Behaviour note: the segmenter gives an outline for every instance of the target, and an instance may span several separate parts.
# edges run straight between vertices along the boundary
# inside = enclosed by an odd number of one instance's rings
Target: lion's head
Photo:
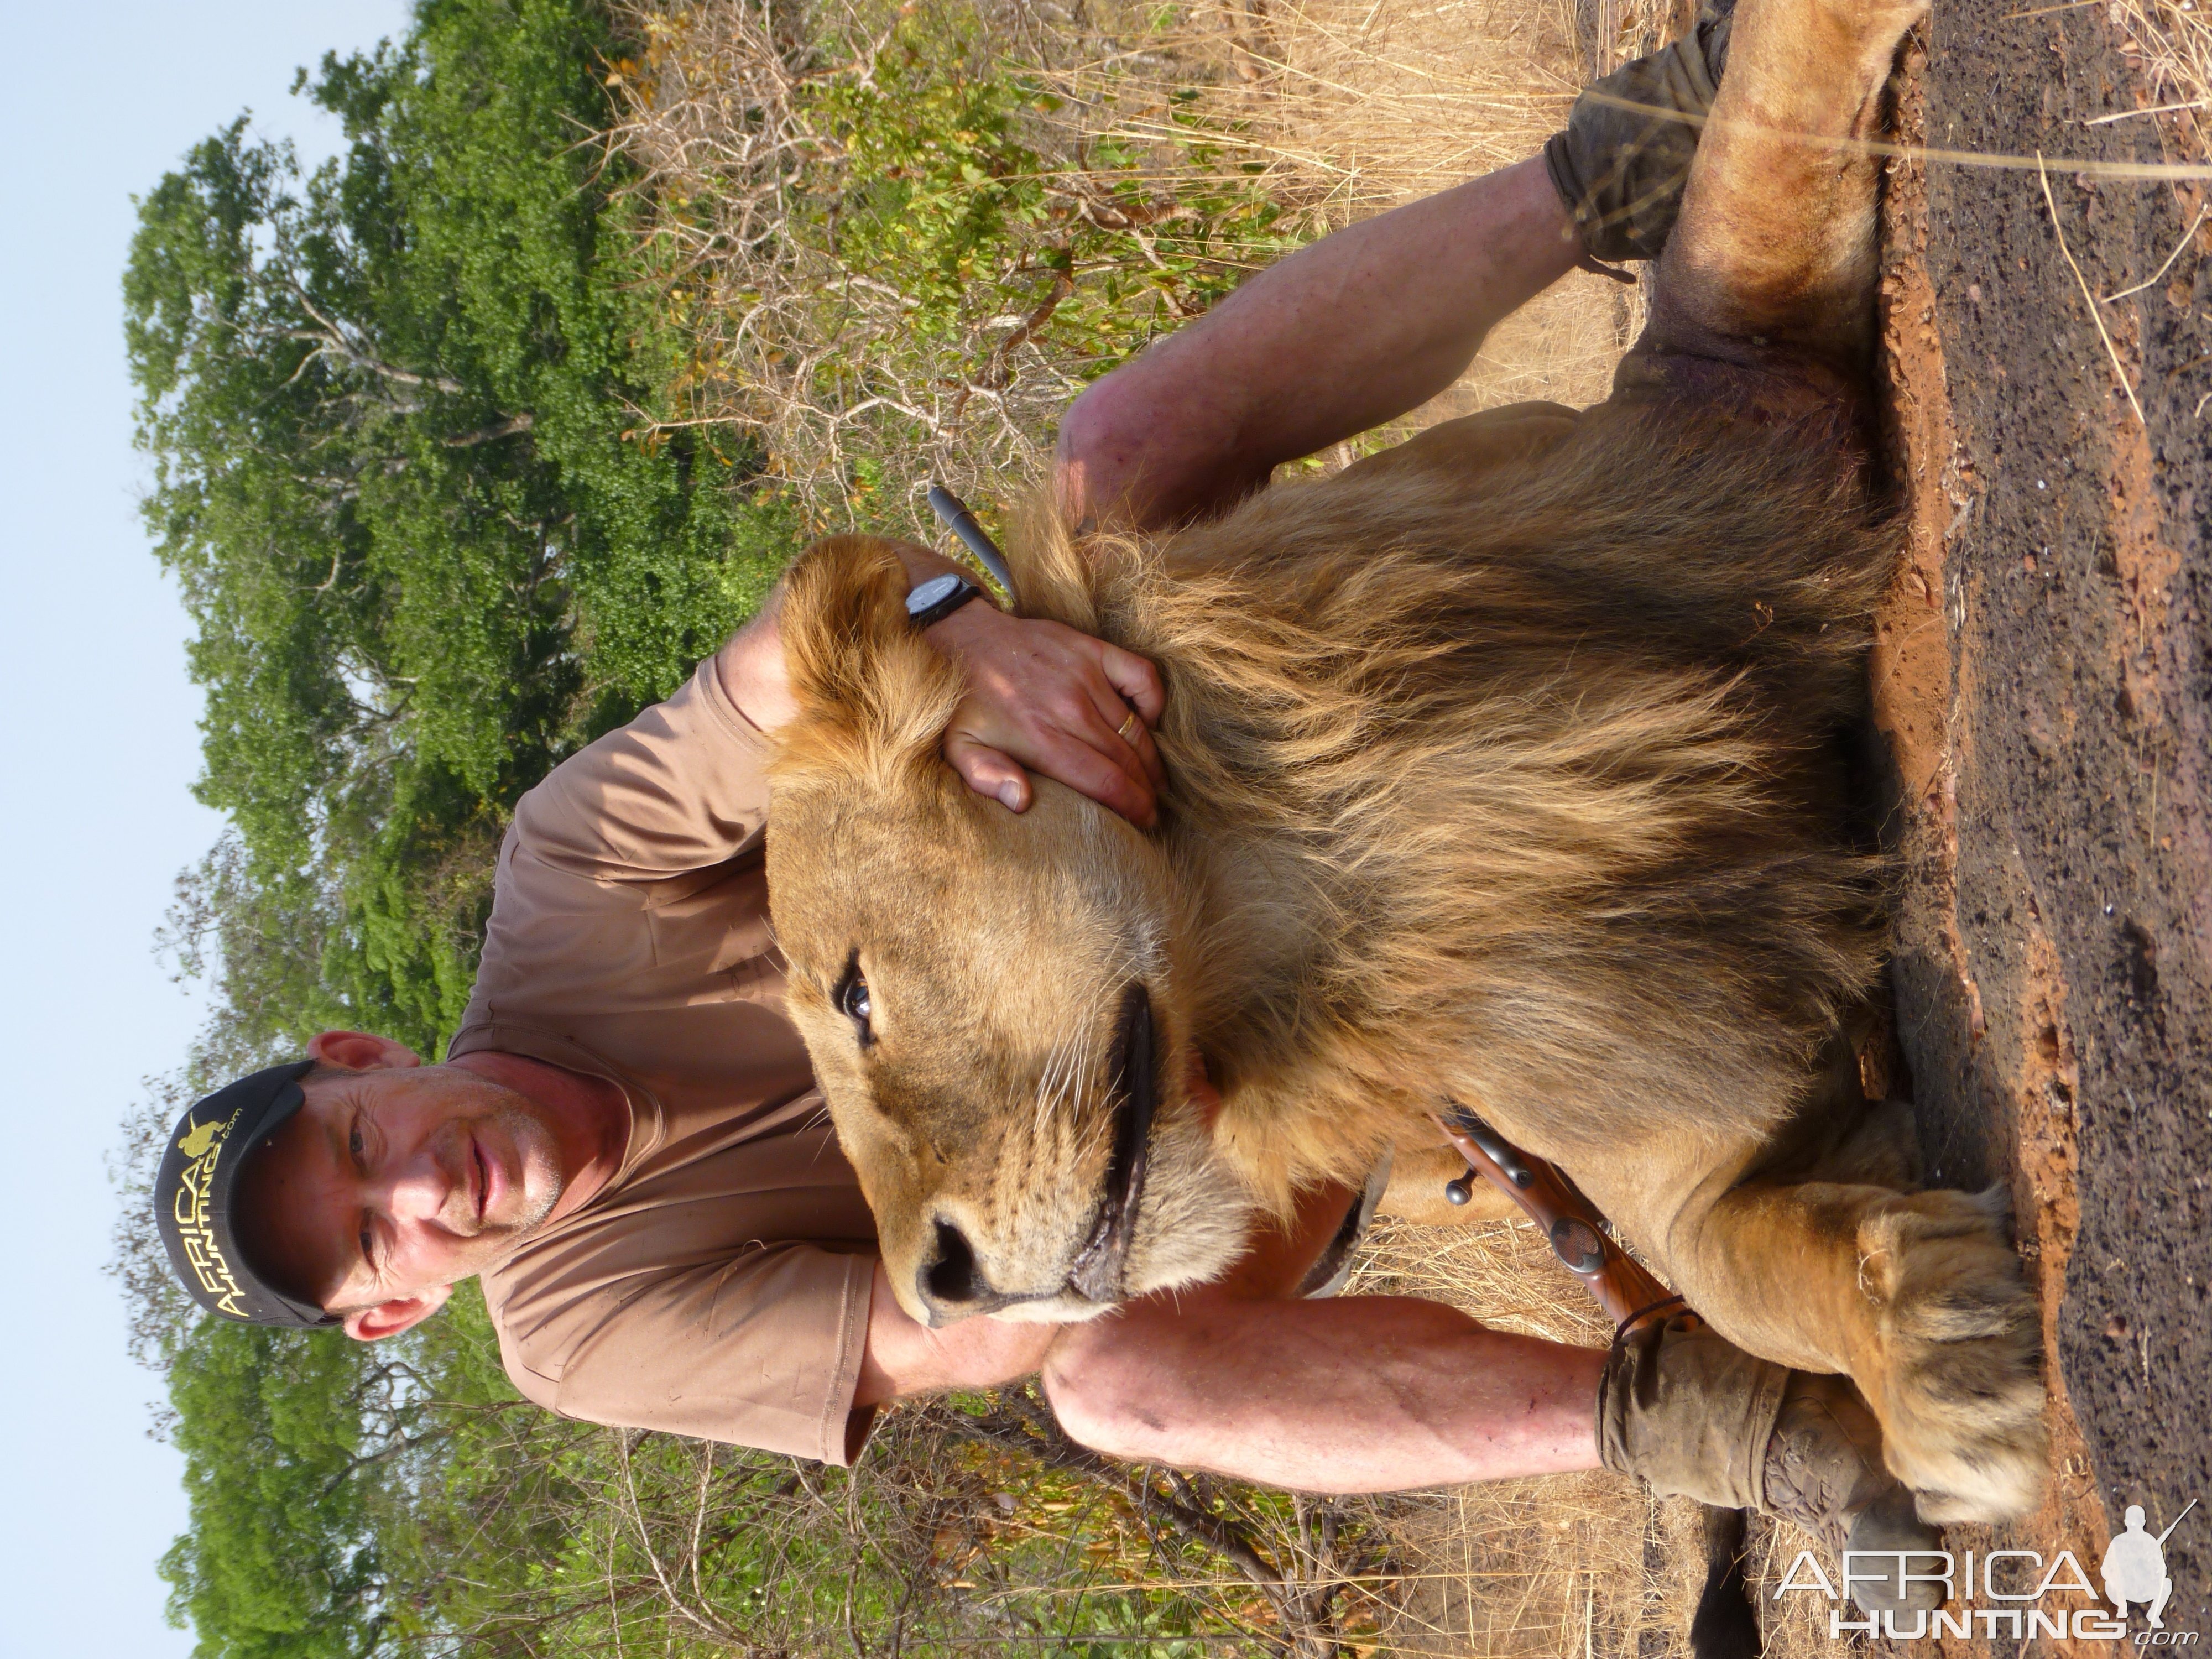
[[[940,738],[963,691],[957,669],[912,633],[904,613],[905,573],[891,543],[848,536],[818,543],[793,572],[780,627],[799,714],[780,735],[767,862],[776,935],[789,963],[788,1005],[877,1219],[883,1258],[902,1306],[933,1326],[981,1312],[1043,1322],[1088,1318],[1125,1298],[1210,1278],[1240,1249],[1251,1206],[1212,1151],[1205,1111],[1190,1090],[1186,899],[1170,854],[1113,812],[1043,779],[1023,816],[970,792],[940,757]]]

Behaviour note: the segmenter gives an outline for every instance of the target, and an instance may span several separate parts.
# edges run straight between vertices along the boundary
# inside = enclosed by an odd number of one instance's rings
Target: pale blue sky
[[[173,1068],[198,1017],[149,952],[174,874],[211,844],[219,823],[186,793],[197,767],[198,696],[183,672],[184,617],[172,586],[158,573],[134,506],[144,465],[130,445],[131,400],[120,340],[119,277],[133,219],[130,195],[149,189],[189,144],[248,108],[264,133],[291,135],[311,160],[336,149],[336,128],[286,94],[295,68],[400,31],[401,0],[173,0],[59,7],[0,0],[13,63],[0,119],[0,707],[7,714],[0,791],[0,865],[11,873],[0,963],[0,1045],[18,1082],[5,1112],[7,1195],[0,1217],[10,1325],[0,1382],[0,1656],[156,1659],[190,1652],[190,1637],[167,1628],[155,1563],[184,1521],[178,1458],[144,1433],[157,1382],[125,1358],[121,1303],[101,1272],[113,1210],[102,1158],[142,1076]]]

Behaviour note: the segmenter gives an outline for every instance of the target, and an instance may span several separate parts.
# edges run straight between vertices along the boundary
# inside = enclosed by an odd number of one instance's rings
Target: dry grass
[[[1654,1501],[1639,1484],[1602,1473],[1534,1478],[1458,1487],[1401,1502],[1392,1517],[1407,1569],[1385,1639],[1390,1652],[1411,1656],[1479,1654],[1492,1658],[1635,1653],[1642,1659],[1680,1659],[1705,1569],[1697,1506],[1685,1500]],[[1383,1221],[1371,1239],[1349,1292],[1418,1295],[1454,1305],[1498,1328],[1589,1347],[1607,1342],[1611,1327],[1533,1227],[1519,1223],[1443,1229]],[[1746,1566],[1764,1626],[1765,1659],[1833,1659],[1824,1604],[1808,1595],[1773,1601],[1772,1592],[1800,1550],[1815,1546],[1795,1528],[1753,1520]]]
[[[1324,204],[1335,223],[1365,216],[1530,156],[1561,123],[1579,85],[1665,39],[1669,15],[1664,0],[1309,0],[1274,9],[1232,2],[1211,13],[1232,43],[1237,76],[1224,78],[1211,94],[1232,110],[1273,182]],[[1601,277],[1577,272],[1495,330],[1464,380],[1412,418],[1415,425],[1500,404],[1538,398],[1578,405],[1603,399],[1616,362],[1643,323],[1640,294]]]
[[[1389,1637],[1393,1651],[1407,1654],[1552,1655],[1639,1650],[1638,1633],[1686,1626],[1650,1597],[1645,1560],[1650,1507],[1640,1490],[1608,1474],[1537,1477],[1455,1488],[1408,1503],[1396,1521],[1410,1571]],[[1601,1345],[1610,1334],[1594,1303],[1557,1266],[1533,1228],[1518,1223],[1434,1229],[1386,1221],[1379,1224],[1347,1293],[1415,1295],[1450,1304],[1501,1329],[1583,1346]]]
[[[2162,112],[2115,118],[2133,125],[2145,119],[2154,123],[2170,160],[2190,162],[2212,161],[2212,18],[2193,0],[2108,0],[2108,15],[2126,37],[2129,53],[2142,73],[2148,97],[2144,110]]]
[[[910,452],[912,428],[929,435],[924,471],[964,482],[995,471],[1035,471],[1037,434],[1079,385],[1048,368],[991,386],[996,339],[973,337],[915,363],[877,361],[897,347],[918,300],[878,271],[847,269],[836,257],[822,199],[843,184],[844,148],[810,94],[838,80],[868,86],[886,39],[877,18],[845,7],[828,16],[813,6],[620,0],[616,9],[647,49],[618,81],[628,118],[611,139],[633,166],[649,218],[648,252],[693,341],[694,358],[672,387],[675,413],[654,421],[642,410],[635,434],[649,441],[678,427],[699,427],[764,457],[768,477],[791,492],[809,529],[845,527],[860,506],[856,475],[884,456]]]
[[[728,451],[748,446],[812,527],[930,523],[920,498],[933,477],[987,504],[1007,501],[1040,479],[1060,412],[1113,357],[1182,320],[1297,241],[1534,154],[1585,77],[1660,38],[1659,0],[1322,0],[1273,9],[1262,0],[1192,0],[1167,8],[1106,0],[1063,9],[1052,0],[955,0],[977,71],[1004,64],[1051,94],[1021,109],[1018,138],[1034,157],[1042,208],[1035,227],[992,246],[954,302],[923,301],[899,271],[847,267],[835,245],[860,158],[824,114],[823,88],[869,87],[905,8],[875,0],[698,4],[690,0],[621,0],[645,52],[615,77],[628,117],[611,138],[635,167],[653,261],[696,351],[669,387],[671,407],[639,414],[633,438],[649,442],[690,426]],[[1637,291],[1578,272],[1498,328],[1468,376],[1409,424],[1524,398],[1596,402],[1642,317]],[[1073,280],[1045,284],[1042,263],[1073,247]],[[1272,219],[1223,210],[1221,200],[1270,203]],[[1141,277],[1132,291],[1101,300],[1118,270]]]
[[[1392,1651],[1411,1655],[1477,1653],[1500,1659],[1522,1656],[1667,1651],[1680,1644],[1695,1591],[1691,1562],[1668,1547],[1661,1517],[1639,1486],[1605,1473],[1532,1478],[1457,1487],[1406,1503],[1395,1522],[1409,1570],[1388,1636]],[[1611,1328],[1582,1287],[1559,1269],[1535,1230],[1522,1223],[1433,1229],[1385,1221],[1377,1227],[1349,1292],[1415,1295],[1450,1304],[1498,1328],[1589,1347],[1606,1342]]]
[[[628,118],[610,137],[635,167],[651,258],[696,344],[695,359],[671,387],[677,409],[636,428],[647,441],[676,426],[706,427],[750,443],[812,528],[932,523],[921,499],[929,480],[946,482],[988,512],[1040,482],[1059,416],[1088,381],[1152,336],[1197,314],[1246,275],[1327,228],[1321,193],[1281,178],[1263,189],[1238,163],[1233,103],[1208,99],[1213,82],[1232,74],[1223,41],[1178,9],[1103,0],[1065,12],[1048,0],[618,0],[617,9],[647,50],[619,79]],[[881,177],[920,179],[949,143],[974,143],[983,172],[924,180],[922,197],[1023,199],[1000,230],[958,246],[957,201],[927,228],[876,222],[869,190]],[[1011,122],[1003,137],[941,118],[962,89],[991,83],[1020,91],[998,108]],[[876,234],[873,262],[854,262],[854,227]],[[925,70],[911,66],[917,41],[935,55]]]

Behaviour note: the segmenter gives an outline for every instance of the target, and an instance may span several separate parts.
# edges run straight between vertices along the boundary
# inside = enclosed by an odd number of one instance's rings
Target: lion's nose
[[[959,1318],[991,1312],[1014,1299],[997,1292],[988,1282],[965,1235],[952,1223],[941,1218],[936,1220],[933,1255],[919,1270],[920,1298],[937,1316],[936,1323],[948,1323]]]

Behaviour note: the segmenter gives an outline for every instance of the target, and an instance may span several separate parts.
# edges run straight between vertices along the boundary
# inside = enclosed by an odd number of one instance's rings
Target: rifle
[[[1479,1174],[1506,1194],[1544,1233],[1560,1263],[1586,1286],[1621,1331],[1654,1315],[1677,1310],[1688,1313],[1683,1301],[1612,1239],[1604,1217],[1562,1170],[1543,1160],[1521,1152],[1473,1112],[1455,1103],[1431,1116],[1469,1166],[1467,1174],[1446,1184],[1446,1196],[1455,1205],[1466,1204],[1472,1194],[1471,1178]]]
[[[2175,1519],[2163,1532],[2156,1535],[2156,1541],[2161,1547],[2167,1538],[2191,1510],[2196,1507],[2198,1500],[2192,1498],[2190,1502]]]
[[[1604,1216],[1558,1167],[1518,1151],[1471,1110],[1449,1103],[1445,1115],[1431,1115],[1469,1166],[1466,1174],[1446,1184],[1446,1195],[1455,1206],[1468,1203],[1478,1173],[1510,1196],[1544,1233],[1560,1263],[1583,1283],[1617,1324],[1616,1338],[1651,1317],[1678,1316],[1703,1323],[1684,1302],[1612,1239]],[[1692,1659],[1753,1659],[1762,1650],[1742,1565],[1747,1534],[1745,1512],[1700,1505],[1700,1527],[1707,1571],[1688,1634]]]

